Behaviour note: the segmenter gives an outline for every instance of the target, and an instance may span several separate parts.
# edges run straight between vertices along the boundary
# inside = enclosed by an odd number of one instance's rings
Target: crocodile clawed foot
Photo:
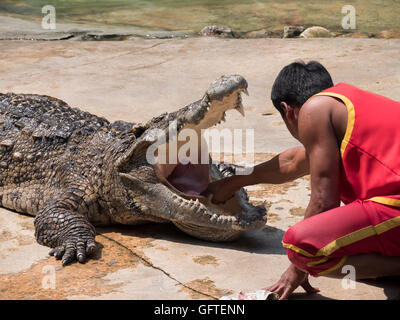
[[[62,245],[58,246],[50,251],[48,255],[54,256],[58,260],[62,260],[62,265],[65,266],[75,261],[75,260],[81,263],[85,263],[88,257],[92,255],[95,252],[96,246],[94,239],[83,240],[79,239],[68,239]]]

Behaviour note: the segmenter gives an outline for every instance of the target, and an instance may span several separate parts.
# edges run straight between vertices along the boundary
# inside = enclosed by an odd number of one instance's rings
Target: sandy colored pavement
[[[41,41],[0,41],[0,92],[33,93],[50,95],[64,100],[69,104],[112,120],[144,121],[165,111],[173,111],[200,98],[210,83],[223,74],[240,74],[248,80],[250,96],[244,98],[246,119],[235,112],[229,112],[224,128],[254,128],[256,161],[263,161],[297,143],[288,133],[279,115],[272,107],[269,97],[272,82],[281,68],[295,59],[318,60],[328,68],[336,82],[347,82],[400,101],[400,40],[356,39],[281,40],[277,39],[230,40],[209,38],[153,40],[136,39],[122,42]],[[308,177],[281,186],[261,185],[247,189],[253,202],[266,200],[269,208],[269,221],[264,229],[246,233],[237,241],[230,243],[212,243],[193,239],[170,225],[149,224],[144,226],[103,228],[98,230],[97,240],[101,248],[96,258],[83,265],[77,263],[62,269],[59,261],[47,255],[48,248],[36,244],[34,238],[33,219],[4,209],[0,209],[0,299],[210,299],[244,290],[256,290],[274,283],[289,264],[280,242],[286,229],[301,220],[310,195]],[[298,288],[293,298],[303,299],[400,299],[400,281],[379,281],[357,282],[355,288],[345,289],[340,279],[312,278],[311,283],[322,290],[314,296],[307,296]]]

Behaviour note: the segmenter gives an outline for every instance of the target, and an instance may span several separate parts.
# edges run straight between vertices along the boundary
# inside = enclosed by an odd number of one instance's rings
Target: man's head
[[[298,114],[302,105],[312,96],[334,85],[331,77],[329,73],[319,62],[313,61],[306,64],[302,61],[297,61],[285,66],[280,72],[273,85],[271,93],[271,99],[274,105],[281,114],[289,130],[296,139],[297,137],[297,122]]]

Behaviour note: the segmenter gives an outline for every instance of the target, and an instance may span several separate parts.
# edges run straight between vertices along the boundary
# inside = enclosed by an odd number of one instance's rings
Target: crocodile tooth
[[[203,216],[208,218],[210,217],[210,213],[203,207],[201,207],[200,212]]]
[[[242,103],[240,103],[235,107],[235,111],[236,109],[244,118],[245,114],[244,109]]]

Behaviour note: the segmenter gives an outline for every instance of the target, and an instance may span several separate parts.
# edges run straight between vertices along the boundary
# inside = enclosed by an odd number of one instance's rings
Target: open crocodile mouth
[[[167,115],[176,125],[176,135],[168,134],[167,142],[158,151],[158,159],[163,157],[164,161],[159,161],[154,166],[157,177],[171,192],[173,201],[181,208],[189,209],[200,219],[172,219],[173,223],[183,231],[199,238],[217,241],[231,240],[237,237],[243,230],[256,229],[266,225],[266,211],[264,207],[254,206],[249,203],[247,194],[244,189],[237,191],[234,196],[224,204],[219,205],[212,203],[210,197],[205,197],[201,194],[206,190],[210,182],[217,180],[235,173],[236,166],[222,163],[218,164],[211,161],[208,150],[208,146],[203,134],[205,129],[211,128],[225,120],[225,115],[228,110],[237,110],[244,116],[241,93],[247,93],[247,83],[245,79],[238,75],[228,77],[224,76],[214,82],[210,87],[202,100],[196,102],[174,113]],[[180,133],[188,132],[187,139],[180,139]],[[171,161],[171,152],[175,152],[175,161]],[[160,150],[165,153],[161,157]]]

